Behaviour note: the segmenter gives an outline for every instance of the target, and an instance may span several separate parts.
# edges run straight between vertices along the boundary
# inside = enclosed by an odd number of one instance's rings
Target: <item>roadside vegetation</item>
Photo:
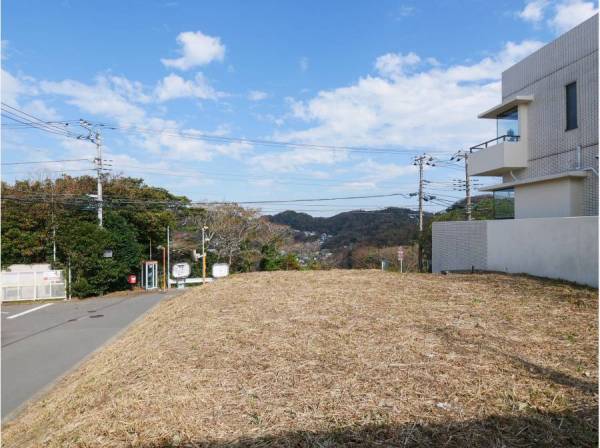
[[[285,447],[316,446],[575,447],[596,445],[598,417],[598,307],[596,290],[526,277],[490,274],[458,275],[399,274],[365,270],[336,270],[299,272],[267,272],[236,275],[165,301],[118,339],[59,382],[55,388],[3,427],[3,447],[21,447]]]
[[[70,265],[72,272],[71,293],[77,297],[86,297],[129,288],[127,274],[138,274],[142,260],[162,259],[161,246],[165,247],[167,226],[171,231],[173,248],[171,255],[173,262],[185,261],[193,265],[193,275],[200,275],[200,264],[192,256],[194,249],[200,254],[202,226],[208,226],[208,269],[215,262],[228,262],[233,272],[298,268],[298,263],[293,254],[282,254],[281,247],[290,237],[289,228],[272,223],[262,217],[257,210],[247,209],[234,204],[218,204],[202,207],[192,205],[186,197],[173,195],[164,189],[148,186],[140,179],[115,176],[105,177],[103,181],[104,199],[104,226],[98,227],[96,201],[88,193],[96,190],[96,179],[89,176],[74,177],[65,176],[54,180],[50,179],[19,181],[12,185],[2,182],[1,260],[3,268],[13,264],[50,263],[57,269],[67,269]],[[110,251],[112,256],[105,256],[105,251]]]

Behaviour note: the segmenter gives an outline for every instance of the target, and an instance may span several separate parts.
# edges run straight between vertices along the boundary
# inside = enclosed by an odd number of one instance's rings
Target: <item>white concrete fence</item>
[[[0,283],[1,287],[0,300],[4,302],[9,301],[60,299],[66,298],[66,285],[64,275],[62,270],[53,270],[47,265],[13,265],[6,271],[0,272]]]
[[[432,232],[433,272],[467,270],[471,269],[512,273],[524,273],[537,276],[566,280],[586,285],[598,287],[598,217],[593,216],[587,217],[576,217],[546,218],[478,221],[433,222]]]

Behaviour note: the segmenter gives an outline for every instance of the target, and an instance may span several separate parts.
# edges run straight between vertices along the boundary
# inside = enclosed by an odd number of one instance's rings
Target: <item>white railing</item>
[[[0,274],[0,283],[1,287],[0,300],[4,302],[9,301],[61,299],[66,299],[66,284],[62,270],[48,270],[46,271],[20,271],[16,272],[2,271]]]

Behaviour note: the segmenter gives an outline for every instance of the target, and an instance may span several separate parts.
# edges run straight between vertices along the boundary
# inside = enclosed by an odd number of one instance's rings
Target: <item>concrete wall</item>
[[[594,217],[571,217],[569,218],[555,218],[521,219],[497,221],[488,221],[487,237],[487,270],[515,273],[526,273],[537,276],[562,279],[598,287],[598,219]]]
[[[476,269],[514,273],[524,273],[544,277],[561,279],[598,287],[598,217],[581,217],[547,218],[460,222],[441,222],[433,224],[433,271],[470,269],[470,262]]]
[[[502,75],[502,102],[520,95],[533,95],[534,99],[527,107],[527,123],[521,123],[521,134],[527,136],[528,150],[528,168],[513,171],[515,178],[525,179],[555,174],[577,169],[577,145],[582,147],[581,167],[598,169],[598,80],[598,14],[571,30],[505,71]],[[598,216],[598,177],[590,171],[583,183],[583,215]],[[566,132],[566,100],[565,85],[577,81],[578,128]],[[503,182],[513,181],[512,176],[506,174]]]
[[[515,186],[515,218],[528,218],[561,217],[579,216],[583,215],[583,179],[564,178],[545,182]]]

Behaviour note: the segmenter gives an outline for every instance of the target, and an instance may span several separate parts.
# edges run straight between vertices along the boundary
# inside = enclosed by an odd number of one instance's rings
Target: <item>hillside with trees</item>
[[[353,245],[361,246],[385,247],[411,244],[418,238],[418,213],[411,209],[390,207],[382,210],[368,212],[359,210],[340,213],[330,217],[313,217],[305,213],[300,213],[293,211],[287,211],[268,217],[271,222],[286,225],[296,230],[306,232],[314,232],[318,234],[327,234],[327,238],[321,246],[326,249],[334,250]],[[425,212],[424,216],[426,221],[430,220],[433,214]]]

